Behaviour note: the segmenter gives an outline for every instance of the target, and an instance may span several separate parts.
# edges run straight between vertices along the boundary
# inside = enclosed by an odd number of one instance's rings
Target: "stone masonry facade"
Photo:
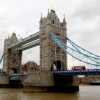
[[[60,67],[61,65],[64,66],[64,69],[67,69],[67,57],[66,53],[65,53],[57,46],[49,35],[49,32],[51,32],[59,39],[66,44],[66,40],[65,38],[67,34],[66,24],[67,25],[65,18],[64,16],[63,22],[60,22],[59,18],[58,18],[54,9],[52,8],[50,12],[48,11],[47,17],[42,17],[42,16],[41,14],[40,23],[40,39],[39,37],[40,41],[40,64],[41,70],[45,71],[47,71],[45,70],[50,71],[52,66],[57,63],[60,62]]]
[[[12,33],[12,34],[11,38],[9,35],[9,37],[5,39],[4,44],[4,54],[3,67],[3,71],[7,72],[6,73],[6,74],[19,73],[20,73],[20,69],[22,58],[22,52],[17,50],[17,48],[12,50],[10,50],[9,51],[8,46],[17,42],[18,42],[18,40],[15,33]]]

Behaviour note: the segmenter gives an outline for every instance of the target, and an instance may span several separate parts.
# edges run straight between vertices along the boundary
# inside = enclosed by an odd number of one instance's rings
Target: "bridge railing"
[[[9,76],[10,78],[10,80],[15,80],[20,78],[24,76],[27,77],[29,75],[27,74],[14,74]]]
[[[100,69],[87,69],[85,70],[71,70],[59,71],[55,71],[53,72],[55,76],[56,75],[88,75],[86,74],[91,75],[97,74],[96,75],[100,74]]]

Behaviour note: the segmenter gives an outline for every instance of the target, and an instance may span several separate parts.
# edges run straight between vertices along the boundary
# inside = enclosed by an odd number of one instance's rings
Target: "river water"
[[[23,92],[24,90],[28,90],[33,88],[13,88],[15,89],[11,88],[0,88],[0,100],[100,100],[100,86],[86,85],[84,85],[79,87],[80,90],[78,92],[72,93],[59,93],[55,92],[49,93],[27,93]]]

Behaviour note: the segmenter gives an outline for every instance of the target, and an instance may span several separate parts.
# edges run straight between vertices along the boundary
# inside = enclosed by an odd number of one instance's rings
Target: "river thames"
[[[86,85],[82,85],[78,88],[81,89],[77,92],[73,93],[60,93],[54,92],[50,93],[46,92],[48,93],[26,93],[22,91],[26,90],[25,91],[33,89],[34,88],[0,88],[0,100],[100,100],[100,86]]]

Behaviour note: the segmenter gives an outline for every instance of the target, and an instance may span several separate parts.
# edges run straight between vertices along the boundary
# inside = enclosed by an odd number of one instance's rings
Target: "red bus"
[[[84,66],[74,66],[73,65],[72,70],[85,70],[87,68]]]

